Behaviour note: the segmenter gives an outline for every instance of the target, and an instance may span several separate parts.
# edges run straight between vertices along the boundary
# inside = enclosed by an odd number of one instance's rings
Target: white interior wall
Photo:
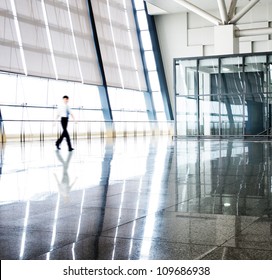
[[[220,54],[215,50],[214,25],[206,20],[195,14],[187,12],[189,13],[183,13],[156,15],[155,20],[162,56],[172,105],[174,100],[173,67],[173,59],[176,58],[189,57],[210,56]],[[272,27],[272,4],[269,0],[267,3],[259,3],[243,17],[238,21],[237,26],[240,30],[244,29],[268,27]],[[258,35],[260,36],[243,37],[239,38],[239,48],[238,53],[250,53],[267,52],[272,51],[272,35]],[[214,10],[207,12],[219,18],[219,12]]]

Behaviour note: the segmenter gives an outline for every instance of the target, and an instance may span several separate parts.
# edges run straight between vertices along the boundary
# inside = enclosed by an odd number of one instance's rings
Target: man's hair
[[[64,98],[62,99],[68,99],[70,98],[66,95],[62,97]]]

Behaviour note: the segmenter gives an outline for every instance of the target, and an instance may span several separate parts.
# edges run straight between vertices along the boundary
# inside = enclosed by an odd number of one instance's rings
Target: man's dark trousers
[[[67,143],[68,147],[69,150],[73,149],[72,148],[69,134],[67,130],[68,122],[68,117],[62,117],[61,119],[61,123],[63,130],[63,131],[59,139],[57,140],[56,144],[58,147],[61,143],[64,137],[65,138],[66,138]]]

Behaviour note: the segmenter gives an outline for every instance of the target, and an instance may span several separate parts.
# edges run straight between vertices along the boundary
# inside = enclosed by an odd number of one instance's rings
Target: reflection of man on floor
[[[67,198],[72,187],[75,183],[77,179],[77,176],[75,179],[73,183],[71,184],[70,185],[70,180],[68,172],[68,169],[71,158],[73,154],[74,153],[69,153],[67,158],[65,162],[59,151],[57,149],[56,154],[56,155],[61,163],[63,164],[63,168],[62,179],[63,180],[59,181],[55,173],[54,175],[58,184],[59,192],[63,197]]]

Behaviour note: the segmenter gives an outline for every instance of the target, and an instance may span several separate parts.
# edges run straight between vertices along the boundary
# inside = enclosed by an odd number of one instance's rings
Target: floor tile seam
[[[219,245],[207,243],[201,243],[197,242],[195,243],[180,241],[175,241],[166,239],[156,238],[150,237],[152,238],[146,238],[132,237],[134,238],[128,237],[118,237],[103,235],[103,231],[101,234],[102,235],[91,235],[92,238],[93,237],[97,236],[97,237],[113,239],[131,240],[140,241],[145,241],[158,242],[176,244],[188,245],[199,246],[208,246],[219,247]],[[85,235],[83,239],[86,239]],[[90,238],[90,236],[88,236],[87,239]]]
[[[161,209],[162,210],[156,211],[159,212],[164,211],[175,206],[177,206],[183,203],[185,203],[197,198],[199,197],[196,195],[193,197],[189,198],[186,200],[181,201],[177,203],[171,205]],[[172,212],[177,212],[175,211],[169,211]]]
[[[163,211],[167,210],[167,209],[172,207],[176,205],[176,204],[168,206],[165,208],[159,209],[153,212],[151,212],[136,218],[137,219],[133,219],[117,226],[113,227],[112,228],[103,230],[102,232],[108,231],[116,228],[120,226],[122,226],[130,223],[136,221],[140,220],[144,218],[146,218],[150,215],[154,215],[158,214]],[[132,210],[128,208],[127,208],[123,208],[125,209]],[[115,209],[114,207],[113,209]]]
[[[163,196],[173,194],[169,192],[150,191],[149,189],[145,189],[147,190],[143,190],[139,192],[138,190],[129,190],[124,192],[125,196],[127,194],[136,194],[134,193],[138,194],[155,195],[159,195]],[[121,191],[116,194],[113,195],[121,195],[122,193],[122,191]]]
[[[120,207],[117,204],[116,206],[112,205],[112,206],[101,207],[93,206],[83,207],[82,209],[86,210],[84,211],[94,209],[99,209],[99,208],[103,210],[104,211],[106,211],[108,209],[116,210],[120,210]],[[122,207],[121,209],[124,210],[128,210],[132,211],[137,209],[134,208]],[[143,211],[147,210],[144,208],[139,208],[138,210]]]
[[[214,178],[218,178],[216,177],[223,178],[234,179],[234,181],[235,181],[241,177],[243,178],[245,177],[249,178],[254,177],[255,179],[258,174],[259,176],[259,173],[257,171],[255,175],[251,170],[249,172],[249,170],[245,172],[245,171],[242,172],[237,174],[223,173],[220,172],[216,173],[212,173],[208,174],[208,173],[203,171],[198,174],[194,174],[194,176],[205,175],[203,176],[208,176]],[[223,168],[221,169],[225,171],[225,169]],[[248,172],[250,174],[244,174]],[[193,178],[193,175],[192,177],[189,178]]]
[[[85,239],[87,239],[91,237],[95,237],[93,235],[85,234],[81,234],[79,238],[77,240],[70,242],[68,242],[64,244],[54,247],[54,249],[50,250],[38,255],[32,256],[31,257],[26,259],[26,260],[30,260],[34,258],[37,258],[44,255],[48,253],[53,253],[53,252],[61,249],[65,247],[70,246],[73,244],[77,244],[76,243],[81,241]],[[67,234],[71,234],[73,233],[69,233]]]
[[[25,229],[26,228],[22,225],[23,226],[11,225],[6,225],[4,226],[0,225],[0,233],[2,229],[7,230],[20,230],[20,231]]]
[[[150,215],[155,215],[161,212],[166,210],[167,209],[172,207],[176,205],[175,204],[170,206],[169,206],[165,208],[159,209],[156,211],[149,213],[146,214],[136,218],[129,221],[124,222],[124,223],[117,226],[116,226],[102,230],[102,233],[105,232],[115,229],[118,227],[120,227],[136,221],[146,218]],[[115,209],[117,208],[113,208],[111,209]],[[123,208],[126,209],[128,208]],[[111,208],[110,206],[109,208]],[[130,208],[129,210],[131,210]]]
[[[239,250],[244,250],[244,249],[248,250],[252,250],[256,251],[255,250],[268,252],[272,252],[272,249],[260,248],[259,246],[258,248],[249,246],[241,247],[237,247],[229,245],[221,245],[217,247],[220,248],[231,248]]]
[[[113,227],[107,228],[101,231],[101,234],[105,233],[109,231],[118,228],[116,227],[121,227],[136,221],[146,218],[150,215],[154,215],[160,212],[166,210],[164,209],[161,210],[138,217],[135,219],[130,220]],[[16,231],[16,232],[24,230],[24,227],[22,226],[0,226],[0,231],[2,227],[4,229],[12,230]],[[54,229],[50,230],[49,229],[45,230],[32,228],[28,228],[27,231],[31,233],[32,232],[37,232],[52,233]],[[56,233],[63,234],[74,234],[77,232],[68,231],[64,231],[60,230],[62,231],[56,231]],[[261,218],[257,218],[256,220],[251,223],[239,232],[238,234],[240,234],[249,227]],[[237,235],[233,235],[230,237],[225,241],[219,245],[218,246],[220,247],[224,245],[225,243],[229,241]],[[89,235],[83,233],[79,235]],[[90,235],[96,236],[96,234],[92,234]]]
[[[220,248],[218,245],[213,248],[202,254],[193,260],[202,260],[203,259],[211,253],[218,249],[219,248]]]
[[[103,230],[102,232],[106,232],[117,228],[118,227],[120,227],[126,225],[135,221],[136,221],[146,218],[150,215],[154,215],[158,214],[163,211],[165,211],[170,208],[176,205],[178,205],[176,204],[172,204],[174,205],[171,205],[161,209],[159,209],[156,211],[149,213],[146,214],[136,218],[137,219],[133,219],[117,226],[116,226],[109,228]],[[188,199],[188,200],[178,203],[179,204],[182,203],[186,202],[191,200],[192,199]],[[115,209],[117,208],[113,208],[111,209]],[[128,208],[123,208],[126,209]],[[109,208],[111,208],[110,206]]]
[[[35,228],[29,228],[28,227],[27,232],[31,234],[32,233],[39,233],[37,232],[46,233],[51,233],[55,232],[57,234],[66,234],[70,235],[75,234],[77,233],[76,229],[73,233],[73,231],[55,231],[52,229],[53,230],[46,229],[46,230]],[[11,230],[15,231],[14,232],[14,233],[18,233],[18,234],[24,230],[24,227],[10,227],[6,229]],[[1,228],[0,226],[0,230],[1,232]],[[79,235],[83,235],[85,234],[81,234]]]
[[[138,217],[135,219],[133,219],[129,221],[127,221],[123,223],[116,226],[115,226],[108,228],[102,230],[101,233],[107,232],[111,230],[113,230],[122,226],[124,226],[128,224],[133,223],[135,221],[137,221],[147,217],[147,215],[142,215],[144,216]]]
[[[112,194],[108,195],[108,191],[106,197],[107,198],[108,198],[120,195],[122,193],[120,192],[121,193]],[[94,201],[98,200],[102,200],[100,199],[104,196],[103,195],[99,195],[101,196],[96,197]]]
[[[41,255],[40,253],[37,255],[32,255],[29,257],[23,260],[32,260],[47,254],[50,253],[50,254],[54,252],[54,251],[61,250],[61,249],[74,243],[76,242],[71,242],[66,244],[65,244],[61,246],[53,247],[55,248],[49,251],[43,252]]]
[[[54,210],[46,212],[37,214],[29,218],[32,219],[38,219],[42,217],[46,214],[54,214],[55,212]],[[61,220],[62,219],[67,219],[67,218],[75,216],[77,214],[69,213],[71,214],[67,214],[62,217],[58,218]],[[12,225],[0,225],[0,228],[15,227],[25,227],[24,225],[20,226]],[[13,221],[17,222],[21,222],[20,221],[24,222],[25,220],[24,216],[23,218],[20,218]],[[49,221],[53,221],[54,219],[54,217],[53,217],[49,219]],[[68,210],[71,208],[64,208],[61,210]],[[73,205],[73,210],[74,210],[76,205]],[[80,207],[78,207],[78,210],[80,210]],[[30,226],[32,225],[28,225],[27,228]]]
[[[250,227],[256,222],[262,218],[260,217],[256,218],[253,222],[250,223],[242,229],[237,233],[231,236],[226,240],[217,246],[222,247],[228,247],[223,245],[225,244],[231,240],[232,239],[238,236],[239,235],[241,235],[241,233]]]
[[[225,244],[232,239],[235,238],[236,235],[232,235],[231,237],[227,238],[227,240],[226,240],[220,244],[216,246],[213,250],[210,250],[210,251],[203,254],[200,259],[202,259],[208,255],[215,250],[221,248],[227,247],[231,247],[231,246],[224,246],[224,244]],[[249,227],[261,218],[259,216],[257,219],[252,222],[247,226],[241,230],[238,234],[240,234]],[[268,250],[266,251],[270,251],[272,250]],[[232,248],[236,248],[234,247],[232,247]]]
[[[268,219],[268,221],[272,223],[272,216],[269,217],[268,214],[263,214],[262,217],[261,215],[259,219],[261,220],[262,219]],[[268,210],[271,211],[272,209],[272,208],[270,209]]]
[[[138,216],[136,219],[132,219],[128,221],[113,227],[107,228],[102,232],[107,231],[108,231],[124,225],[128,224],[137,220],[139,220],[145,218],[149,215],[153,215],[162,211],[163,210],[159,210],[152,213],[150,213],[147,215]],[[20,231],[25,229],[25,228],[22,224],[22,226],[13,225],[3,226],[5,225],[0,225],[0,230],[1,232],[1,228],[6,229],[14,230],[18,230]],[[32,231],[47,232],[52,232],[53,230],[52,231],[47,229],[47,230],[36,229],[34,228],[29,228],[30,226],[26,227],[28,228],[28,231]],[[69,232],[57,231],[57,233],[71,233],[73,232]],[[101,207],[100,207],[91,207],[89,208],[102,209]],[[108,207],[111,209],[117,209],[119,208]],[[128,210],[132,210],[134,209],[127,208],[123,208]],[[63,217],[63,219],[67,218],[68,217]],[[72,214],[69,216],[73,216]]]

